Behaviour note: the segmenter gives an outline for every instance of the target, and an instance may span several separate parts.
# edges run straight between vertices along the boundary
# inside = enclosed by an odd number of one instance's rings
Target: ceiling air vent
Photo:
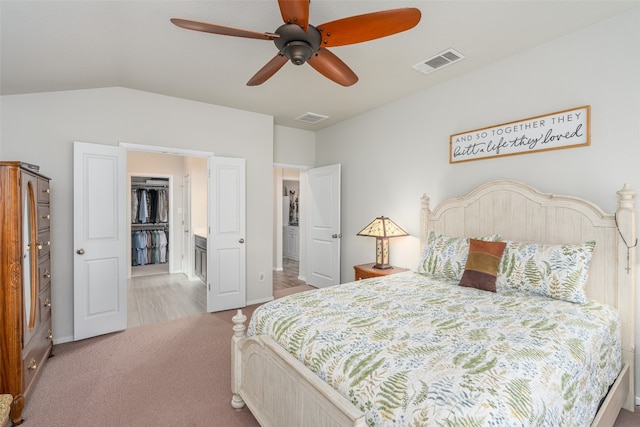
[[[295,120],[313,124],[324,120],[328,118],[328,116],[327,116],[322,115],[314,113],[308,112],[306,113],[301,115],[295,118]]]
[[[449,49],[415,65],[411,68],[413,68],[420,72],[424,74],[428,74],[452,63],[460,60],[466,58],[462,54],[458,52],[453,49]]]

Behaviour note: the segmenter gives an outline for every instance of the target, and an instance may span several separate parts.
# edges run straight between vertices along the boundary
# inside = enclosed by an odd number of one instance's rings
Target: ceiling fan
[[[267,32],[263,33],[172,17],[171,22],[177,26],[186,29],[222,35],[269,40],[273,40],[279,52],[247,82],[248,87],[262,84],[275,74],[289,60],[296,65],[301,65],[306,62],[317,71],[334,82],[344,86],[350,86],[358,81],[357,75],[340,59],[326,48],[358,43],[388,36],[413,28],[420,21],[421,13],[418,8],[404,8],[381,11],[339,19],[316,26],[309,24],[309,0],[277,0],[284,23],[272,33]]]

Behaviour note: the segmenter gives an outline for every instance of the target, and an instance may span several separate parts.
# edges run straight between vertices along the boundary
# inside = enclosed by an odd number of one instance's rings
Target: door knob
[[[337,238],[341,238],[341,234],[334,234],[333,233],[332,238],[336,239]]]
[[[76,252],[77,254],[82,255],[85,253],[84,249],[78,249]]]
[[[239,243],[243,244],[244,243],[244,239],[242,238],[240,238],[239,241]]]

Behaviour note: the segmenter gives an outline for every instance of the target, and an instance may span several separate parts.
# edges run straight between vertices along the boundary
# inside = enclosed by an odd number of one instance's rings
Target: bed
[[[621,407],[632,410],[634,406],[635,193],[625,185],[618,193],[618,208],[615,214],[608,214],[584,199],[543,193],[516,181],[493,181],[480,186],[465,196],[442,201],[434,210],[423,195],[421,213],[421,254],[434,247],[434,236],[452,236],[461,241],[473,236],[487,240],[509,241],[498,267],[506,273],[497,279],[498,293],[458,286],[454,281],[435,280],[418,266],[417,271],[340,285],[336,287],[291,296],[268,304],[255,313],[246,335],[246,318],[240,310],[234,317],[234,335],[232,339],[232,407],[241,408],[247,405],[262,426],[460,425],[462,422],[479,425],[543,425],[556,419],[567,425],[612,425]],[[524,311],[521,289],[509,289],[504,278],[513,272],[513,255],[529,251],[531,241],[541,244],[538,247],[580,248],[580,251],[570,251],[568,258],[581,265],[587,301],[580,300],[580,294],[561,295],[551,285],[552,296],[526,295],[529,300]],[[441,323],[435,331],[425,328],[421,333],[406,333],[402,325],[385,325],[373,337],[343,343],[340,329],[313,330],[320,322],[313,315],[328,317],[327,312],[364,331],[374,323],[372,319],[387,319],[402,306],[401,317],[408,328],[420,316],[419,322]],[[386,357],[387,348],[375,347],[392,335],[412,336],[403,352],[413,357],[401,362]],[[338,356],[332,360],[333,347],[345,346],[352,356],[362,349],[373,352],[355,369],[354,357]],[[593,375],[575,374],[572,371],[555,372],[555,366],[571,365],[571,360],[585,361]],[[519,318],[519,322],[535,333],[526,333],[508,329],[513,321],[503,316],[510,309],[530,318]],[[460,323],[451,313],[464,312],[479,322],[472,331],[460,332]],[[394,305],[392,296],[380,296],[382,291],[419,296],[413,303],[400,302]],[[550,368],[532,366],[535,357],[554,357],[566,350],[569,358],[543,362]],[[507,364],[518,365],[521,375],[515,379],[499,379]],[[537,398],[514,399],[523,389],[550,396],[548,402]],[[527,341],[521,335],[536,340],[555,335],[556,328],[575,335],[563,336],[556,341]],[[410,387],[412,400],[398,401],[396,387]],[[498,357],[505,345],[516,349],[508,363]],[[531,377],[523,381],[523,372],[541,371],[544,381]],[[374,393],[382,408],[372,408],[365,393]],[[584,329],[600,329],[599,338],[584,338]],[[418,379],[408,379],[427,365],[440,368],[438,372],[421,371]],[[576,390],[588,390],[592,400],[583,406],[583,393],[578,398]],[[586,311],[590,320],[570,317],[573,311]],[[490,346],[473,350],[477,340],[490,340]],[[300,326],[289,338],[284,323]],[[329,346],[315,349],[303,348],[301,342],[312,347],[320,340]],[[576,253],[590,252],[586,266]],[[339,294],[331,304],[322,292]],[[303,335],[311,330],[318,340],[314,342]],[[273,312],[285,313],[284,320],[275,320]],[[472,338],[462,343],[456,337],[462,335]],[[423,254],[421,261],[424,269],[429,263]],[[413,404],[427,402],[422,411]],[[560,410],[553,406],[561,396]],[[484,248],[485,244],[475,240],[470,241]],[[330,305],[323,315],[321,305]],[[442,347],[449,342],[456,349]],[[468,372],[456,373],[454,367]],[[611,359],[600,359],[606,353]]]

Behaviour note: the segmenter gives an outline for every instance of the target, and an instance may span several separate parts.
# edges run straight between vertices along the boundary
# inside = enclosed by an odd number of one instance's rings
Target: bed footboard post
[[[247,319],[247,316],[243,314],[241,309],[238,309],[236,314],[232,319],[234,324],[233,328],[234,334],[232,338],[231,349],[231,385],[233,396],[232,394],[231,406],[236,409],[240,409],[244,407],[245,403],[239,393],[241,387],[242,371],[242,365],[240,347],[239,349],[240,343],[245,337],[245,332],[246,328],[245,323]]]

